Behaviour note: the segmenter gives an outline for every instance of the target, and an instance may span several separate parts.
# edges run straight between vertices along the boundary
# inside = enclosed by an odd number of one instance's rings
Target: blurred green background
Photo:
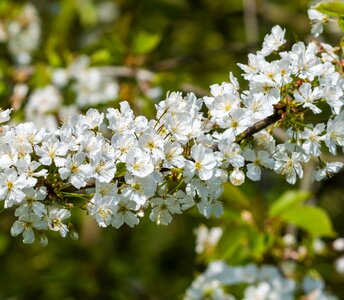
[[[307,16],[309,1],[303,0],[130,0],[104,1],[88,0],[30,1],[38,10],[42,29],[39,47],[31,53],[34,74],[26,75],[24,66],[18,66],[8,50],[6,42],[0,43],[0,107],[13,107],[13,89],[17,83],[26,83],[31,90],[49,84],[51,67],[64,68],[79,54],[89,55],[93,66],[123,66],[132,70],[144,69],[153,72],[154,76],[143,84],[132,76],[118,76],[119,96],[99,107],[117,106],[120,100],[128,100],[137,114],[144,114],[149,117],[154,116],[154,104],[159,101],[144,91],[148,88],[158,87],[162,100],[168,91],[194,91],[199,97],[208,94],[209,85],[226,81],[230,70],[238,77],[241,72],[235,63],[246,63],[248,53],[258,50],[265,36],[276,23],[287,29],[288,48],[295,41],[309,39],[310,28]],[[271,203],[287,190],[300,188],[313,192],[315,201],[328,212],[338,236],[344,236],[343,220],[344,211],[343,172],[325,182],[313,186],[305,180],[292,188],[274,174],[265,174],[264,180],[258,183],[247,182],[239,189],[227,186],[224,196],[225,215],[220,219],[207,220],[194,209],[174,218],[172,224],[166,227],[155,225],[146,215],[134,230],[127,227],[100,229],[95,222],[80,212],[74,217],[79,240],[63,239],[51,233],[48,246],[44,249],[38,244],[24,246],[20,237],[12,238],[9,232],[14,219],[13,212],[1,212],[0,225],[0,299],[16,300],[29,299],[181,299],[185,290],[191,283],[196,273],[203,270],[207,261],[215,257],[223,258],[221,250],[228,263],[239,264],[255,261],[259,263],[276,263],[281,256],[277,250],[282,236],[286,231],[284,226],[276,233],[275,241],[264,244],[260,249],[256,242],[257,236],[265,238],[267,227],[265,223],[266,212]],[[332,238],[324,239],[329,246],[323,255],[309,252],[309,256],[296,262],[301,269],[314,269],[324,277],[330,289],[344,299],[344,277],[334,271],[333,260],[340,255],[331,249]],[[218,254],[213,253],[201,258],[196,256],[194,229],[201,224],[222,226],[225,230],[224,241]],[[26,1],[0,0],[0,15],[3,26],[16,16]],[[26,102],[23,98],[13,116],[19,121],[25,119],[24,111]],[[301,231],[298,242],[309,247],[314,239]],[[327,38],[334,43],[338,43],[340,36],[328,33]],[[66,92],[64,100],[68,105],[73,102],[73,94]],[[254,221],[241,221],[243,213],[248,214]],[[79,111],[84,112],[87,107],[81,107]]]

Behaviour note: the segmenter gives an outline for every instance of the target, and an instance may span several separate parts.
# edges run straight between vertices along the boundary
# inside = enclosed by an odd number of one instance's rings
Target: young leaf
[[[271,245],[271,239],[273,239],[272,235],[265,234],[267,233],[252,232],[250,242],[250,248],[252,252],[253,257],[257,258],[256,259],[260,260],[262,259],[264,254],[268,249]]]
[[[342,55],[344,55],[344,38],[342,38],[340,42],[340,46],[342,51]]]
[[[154,34],[146,32],[139,32],[137,36],[135,37],[134,41],[133,50],[133,54],[137,55],[142,54],[146,54],[153,50],[158,44],[160,42],[161,36],[158,34]]]
[[[93,1],[87,0],[81,0],[81,5],[77,5],[76,8],[79,14],[80,20],[83,25],[88,26],[94,26],[97,22],[97,18],[98,18],[97,14],[97,10],[94,2]]]
[[[224,187],[224,191],[222,195],[226,202],[228,202],[228,205],[231,205],[235,207],[244,208],[249,208],[250,206],[250,202],[249,200],[243,192],[238,188],[227,182],[222,186]]]
[[[330,237],[334,235],[332,224],[328,215],[325,210],[318,207],[310,206],[299,206],[301,207],[296,207],[284,213],[281,217],[284,222],[292,224],[297,226],[306,231],[310,234],[315,237],[320,236],[326,236]]]
[[[287,212],[291,209],[310,198],[310,193],[303,191],[292,190],[286,192],[271,205],[269,212],[269,216],[274,217],[279,216]]]
[[[344,16],[340,16],[338,20],[338,24],[341,30],[344,32]]]
[[[341,17],[339,16],[344,16],[344,2],[342,1],[328,1],[326,2],[322,2],[316,5],[315,8],[315,9],[324,14],[326,14],[332,16]]]
[[[115,177],[121,177],[125,175],[126,173],[126,164],[122,162],[116,164],[116,170],[117,168],[115,175]]]
[[[111,59],[111,54],[108,50],[104,49],[101,49],[95,52],[91,55],[91,59],[92,63],[96,64],[103,63],[109,63],[109,62]]]
[[[225,233],[220,240],[218,245],[217,247],[216,254],[217,258],[222,259],[233,259],[233,255],[238,249],[242,249],[244,245],[248,243],[248,237],[251,232],[251,230],[246,226],[240,226],[232,228]]]

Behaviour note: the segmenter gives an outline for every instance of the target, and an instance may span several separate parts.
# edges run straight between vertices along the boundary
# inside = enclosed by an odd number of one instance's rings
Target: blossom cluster
[[[236,186],[244,183],[246,177],[254,181],[260,181],[262,170],[267,169],[284,176],[287,182],[293,184],[303,176],[303,164],[315,158],[319,163],[313,176],[315,180],[321,180],[340,170],[344,164],[340,162],[326,162],[321,155],[328,152],[334,155],[344,146],[343,78],[339,57],[330,45],[312,42],[307,45],[301,42],[294,44],[289,51],[278,51],[285,43],[285,30],[276,25],[270,34],[265,37],[262,49],[255,54],[250,54],[248,64],[239,64],[249,89],[242,91],[236,78],[231,73],[228,82],[211,85],[209,97],[197,98],[192,92],[184,96],[178,92],[169,93],[166,99],[156,105],[156,119],[149,120],[143,116],[135,116],[127,102],[121,102],[119,109],[108,108],[106,113],[91,108],[85,115],[74,115],[55,131],[36,127],[33,123],[1,126],[0,145],[0,198],[4,203],[4,208],[16,207],[15,214],[17,218],[10,232],[14,236],[22,234],[25,243],[33,243],[36,231],[41,242],[46,244],[45,230],[58,231],[64,237],[69,233],[76,235],[72,225],[65,225],[74,207],[84,208],[102,227],[111,226],[118,228],[125,223],[131,227],[138,224],[146,209],[150,209],[149,217],[154,222],[165,225],[171,222],[173,214],[179,214],[195,205],[201,214],[207,217],[222,215],[222,204],[219,198],[223,190],[222,185],[228,180]],[[330,111],[327,123],[308,123],[309,116]],[[275,127],[287,128],[287,139],[280,141],[274,135]],[[9,121],[10,109],[0,112],[0,124]]]
[[[27,121],[31,121],[40,127],[46,127],[47,123],[51,128],[58,129],[58,119],[65,119],[69,116],[78,112],[78,108],[82,108],[86,106],[94,106],[106,103],[118,97],[119,85],[116,78],[107,74],[100,68],[90,66],[90,58],[87,56],[80,56],[72,63],[65,68],[51,69],[51,83],[43,87],[37,88],[29,92],[28,84],[22,83],[17,84],[15,88],[14,95],[18,98],[25,98],[29,94],[27,103],[25,107],[25,116]],[[63,95],[65,95],[67,90],[75,95],[75,105],[63,105]],[[58,118],[55,117],[58,113]]]
[[[63,120],[74,114],[78,113],[80,108],[87,106],[94,106],[106,103],[118,97],[119,89],[118,80],[110,74],[107,74],[105,70],[99,67],[90,66],[90,58],[85,55],[77,58],[69,65],[65,68],[50,69],[51,77],[51,82],[43,87],[36,88],[31,90],[27,83],[16,83],[11,97],[13,100],[15,110],[20,108],[22,102],[27,99],[25,107],[25,117],[26,121],[33,122],[39,127],[46,127],[58,129],[58,119]],[[69,93],[75,94],[75,104],[71,105],[65,105],[64,96]]]
[[[215,261],[210,263],[205,272],[199,275],[188,289],[184,298],[186,300],[197,300],[206,299],[229,300],[242,299],[246,300],[255,299],[264,299],[268,300],[279,299],[289,300],[296,299],[296,295],[302,295],[306,298],[326,300],[333,300],[338,299],[324,291],[324,283],[319,279],[315,279],[309,276],[304,277],[301,284],[296,282],[294,279],[288,279],[276,266],[265,265],[258,267],[254,264],[250,264],[245,266],[230,266],[222,261]],[[243,294],[240,298],[236,298],[231,292],[238,286],[243,286]]]
[[[6,43],[8,51],[11,56],[18,65],[25,66],[31,63],[35,51],[39,48],[42,37],[42,21],[38,10],[36,6],[29,2],[25,2],[23,3],[14,3],[12,9],[6,10],[6,3],[3,7],[6,14],[2,15],[0,22],[0,43]],[[97,22],[101,24],[104,24],[112,22],[117,18],[119,13],[116,4],[110,1],[102,1],[94,5],[94,16]],[[82,43],[90,42],[90,37],[83,37]]]
[[[161,96],[160,87],[151,87],[149,83],[154,79],[154,73],[144,69],[140,69],[133,71],[131,68],[123,66],[92,66],[91,56],[83,55],[74,57],[65,67],[53,68],[48,65],[46,71],[49,75],[49,79],[44,86],[37,87],[32,89],[28,82],[20,82],[15,84],[11,97],[14,109],[18,110],[25,101],[25,120],[29,122],[33,122],[39,127],[46,127],[57,129],[60,120],[64,121],[72,115],[88,108],[115,102],[120,93],[120,85],[122,77],[134,77],[140,87],[142,94],[152,99],[155,99]],[[33,73],[36,71],[35,66],[29,66],[33,69],[28,73]]]
[[[13,76],[10,80],[14,83],[10,100],[15,111],[25,106],[25,121],[33,122],[40,127],[58,128],[59,121],[75,113],[79,113],[84,107],[92,107],[117,99],[119,93],[118,74],[109,71],[110,66],[99,67],[91,65],[91,57],[84,54],[75,56],[71,55],[66,59],[65,66],[61,67],[62,61],[57,68],[55,63],[37,65],[34,60],[38,49],[41,45],[42,35],[42,22],[39,8],[31,3],[27,2],[3,7],[4,12],[0,22],[0,43],[5,45],[9,54],[13,59]],[[118,10],[115,4],[109,1],[102,1],[94,5],[94,16],[99,24],[105,24],[115,21],[118,15]],[[91,43],[91,35],[81,37],[80,44]],[[36,77],[41,79],[39,85],[32,85],[31,80]],[[51,61],[51,54],[49,49],[48,56]]]
[[[33,4],[27,2],[16,16],[7,21],[0,21],[0,42],[7,42],[8,51],[17,63],[21,65],[26,65],[30,63],[32,58],[31,56],[33,51],[34,51],[38,48],[41,36],[41,28],[40,19],[37,10]]]

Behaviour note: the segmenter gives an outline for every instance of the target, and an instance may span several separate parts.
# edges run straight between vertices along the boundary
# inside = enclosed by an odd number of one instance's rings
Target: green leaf
[[[76,8],[79,14],[80,20],[83,25],[88,26],[93,26],[96,24],[97,20],[97,10],[93,1],[89,0],[78,0]]]
[[[327,236],[329,237],[334,236],[334,233],[331,221],[326,211],[318,207],[310,206],[300,206],[286,212],[281,216],[281,219],[286,222],[294,225],[306,231],[310,234],[315,237],[320,236]]]
[[[338,24],[341,30],[344,32],[344,16],[340,16],[338,20]]]
[[[222,196],[228,204],[236,207],[245,208],[249,208],[250,206],[250,201],[242,191],[242,190],[235,186],[227,182],[226,182],[223,187],[224,187],[224,191],[222,195]]]
[[[274,217],[279,216],[287,212],[291,209],[310,198],[310,193],[304,191],[292,190],[286,192],[271,205],[269,212],[269,216]]]
[[[127,169],[126,171],[126,164],[122,162],[121,163],[117,163],[116,165],[117,171],[116,169],[115,177],[123,177],[126,173]]]
[[[9,238],[5,235],[0,235],[0,254],[4,254],[8,249],[9,245]]]
[[[159,43],[162,37],[158,34],[154,34],[146,32],[139,32],[136,36],[134,40],[133,47],[133,54],[137,55],[142,54],[146,54],[152,51]]]
[[[46,86],[49,82],[50,80],[50,76],[49,71],[46,65],[42,63],[37,63],[35,66],[35,70],[34,75],[31,79],[31,81],[30,83],[36,87],[42,87]]]
[[[251,232],[247,226],[237,226],[239,227],[234,227],[233,229],[226,231],[224,235],[221,238],[218,245],[216,250],[217,258],[224,260],[225,259],[232,259],[234,255],[238,249],[242,249],[245,244],[248,244],[248,236],[250,232]]]
[[[228,221],[234,221],[238,223],[242,223],[243,221],[242,217],[241,210],[235,209],[233,208],[229,208],[226,204],[224,207],[224,212],[222,216],[223,220]]]
[[[67,38],[71,28],[76,15],[76,5],[75,1],[67,0],[61,0],[59,4],[59,13],[53,18],[51,28],[47,41],[47,45],[53,49],[57,47],[60,49],[66,47],[68,42],[68,38]]]
[[[342,38],[340,42],[340,46],[342,51],[342,55],[344,55],[344,38]]]
[[[94,52],[91,56],[91,60],[93,64],[106,63],[108,63],[111,59],[111,55],[108,50],[104,49],[99,49],[98,51]]]
[[[316,5],[315,8],[318,11],[324,14],[326,14],[332,16],[341,17],[339,16],[344,16],[344,2],[342,1],[326,1],[328,2],[323,2]]]
[[[263,258],[263,256],[272,245],[274,239],[273,235],[270,235],[266,233],[261,233],[253,231],[251,235],[250,248],[252,252],[252,256],[259,260]]]
[[[54,67],[60,67],[62,63],[60,56],[56,53],[58,52],[56,51],[50,47],[47,47],[46,51],[46,55],[48,59],[50,65]]]

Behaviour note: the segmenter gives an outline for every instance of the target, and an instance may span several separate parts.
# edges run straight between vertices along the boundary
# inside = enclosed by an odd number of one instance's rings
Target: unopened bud
[[[42,247],[46,247],[48,244],[48,240],[47,236],[43,233],[40,233],[39,236],[39,243],[40,243]]]
[[[237,169],[236,169],[231,173],[229,178],[231,183],[235,186],[238,186],[244,183],[245,179],[245,175],[244,174],[241,170]]]
[[[78,234],[75,230],[71,230],[73,231],[70,231],[70,238],[73,240],[78,240],[79,239],[79,235]]]

